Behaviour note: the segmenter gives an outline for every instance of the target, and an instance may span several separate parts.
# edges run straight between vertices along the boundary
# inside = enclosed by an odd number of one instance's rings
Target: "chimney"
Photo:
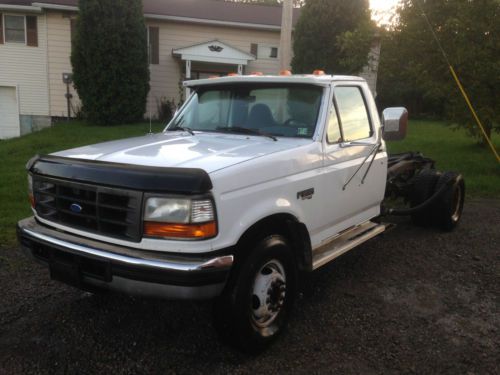
[[[282,12],[282,16],[281,35],[279,52],[280,64],[280,70],[287,70],[291,69],[291,60],[292,54],[291,50],[292,34],[292,27],[293,9],[292,0],[283,0]]]

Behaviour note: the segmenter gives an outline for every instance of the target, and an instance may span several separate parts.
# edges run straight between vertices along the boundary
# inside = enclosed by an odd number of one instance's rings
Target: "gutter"
[[[60,5],[54,4],[50,4],[38,2],[35,2],[31,4],[34,6],[39,7],[42,9],[58,10],[69,11],[73,11],[78,12],[78,7],[74,6]]]
[[[34,6],[11,5],[9,4],[0,4],[0,10],[5,11],[16,11],[20,12],[37,13],[42,13],[42,8],[34,5]]]
[[[277,31],[281,30],[280,26],[260,24],[224,21],[205,19],[175,16],[164,15],[148,14],[144,14],[145,18],[155,20],[166,20],[176,22],[190,23],[211,25],[224,26],[228,26],[242,28],[247,28],[264,30]]]

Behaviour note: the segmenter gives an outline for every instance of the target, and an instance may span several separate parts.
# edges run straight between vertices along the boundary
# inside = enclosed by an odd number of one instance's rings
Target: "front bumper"
[[[48,267],[52,278],[86,290],[107,289],[135,295],[177,299],[208,299],[220,295],[224,287],[233,262],[233,256],[227,252],[219,252],[219,256],[203,254],[195,257],[165,254],[151,251],[143,251],[105,243],[73,235],[55,230],[37,222],[35,218],[31,217],[20,221],[17,226],[17,235],[22,248],[27,254]]]

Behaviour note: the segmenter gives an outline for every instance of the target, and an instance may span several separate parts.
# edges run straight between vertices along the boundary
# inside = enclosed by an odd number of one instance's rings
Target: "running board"
[[[388,224],[379,224],[369,221],[350,228],[340,233],[329,241],[329,242],[313,251],[313,264],[312,269],[314,270],[324,265],[343,254],[370,239],[389,229],[390,225]]]

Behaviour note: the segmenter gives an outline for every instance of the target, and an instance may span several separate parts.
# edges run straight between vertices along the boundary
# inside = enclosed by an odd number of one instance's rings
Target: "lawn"
[[[436,160],[436,169],[443,170],[460,171],[465,177],[467,197],[477,197],[500,198],[500,166],[489,148],[478,146],[476,141],[468,136],[465,130],[454,130],[439,122],[423,121],[412,121],[409,126],[407,138],[403,141],[391,142],[388,146],[389,152],[394,153],[409,151],[420,151],[426,156]],[[498,152],[500,152],[500,136],[496,133],[492,138]]]
[[[106,127],[92,126],[77,122],[59,124],[51,128],[19,138],[0,142],[0,174],[1,178],[0,191],[0,246],[12,246],[15,242],[15,223],[20,219],[30,215],[27,191],[25,164],[33,155],[47,153],[93,143],[145,134],[149,131],[149,124],[141,124]],[[404,141],[390,143],[389,148],[392,153],[410,150],[420,151],[438,161],[437,165],[439,169],[461,171],[465,176],[469,197],[500,197],[500,168],[488,149],[479,148],[472,139],[467,137],[465,131],[453,131],[438,122],[413,121],[410,125],[408,138]],[[500,137],[496,136],[493,141],[500,150]],[[160,131],[163,125],[155,124],[152,131]]]

